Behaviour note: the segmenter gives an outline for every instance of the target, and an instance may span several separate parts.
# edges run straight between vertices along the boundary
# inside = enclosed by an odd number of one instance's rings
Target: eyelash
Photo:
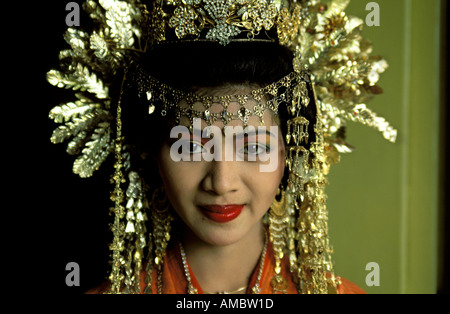
[[[201,143],[194,141],[188,141],[190,142],[183,143],[182,150],[183,148],[183,152],[185,148],[187,152],[191,154],[194,154],[191,149],[193,145],[196,145],[202,149],[202,151],[197,153],[201,153],[203,150],[203,145]],[[187,150],[185,145],[188,145]]]
[[[260,155],[263,153],[270,153],[270,146],[262,144],[256,143],[246,143],[248,144],[244,145],[244,150],[246,154],[249,154],[248,149],[251,145],[251,147],[256,147],[256,149],[261,149],[264,151],[257,153],[249,153],[255,155]]]
[[[264,153],[270,153],[271,149],[270,146],[264,144],[256,143],[246,143],[243,148],[240,152],[245,154],[248,155],[256,155],[256,156],[260,155]],[[203,152],[203,144],[200,143],[195,141],[190,141],[185,143],[184,143],[182,147],[183,151],[187,151],[190,154],[195,154]],[[191,148],[195,145],[202,149],[202,151],[198,152],[194,152],[194,150],[196,150]],[[259,151],[251,153],[249,151],[249,147],[252,147],[257,149]],[[186,145],[190,145],[188,147],[184,146]]]

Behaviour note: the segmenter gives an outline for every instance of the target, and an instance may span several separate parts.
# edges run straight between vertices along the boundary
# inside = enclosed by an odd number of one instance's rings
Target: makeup
[[[218,223],[226,223],[231,221],[235,219],[239,216],[243,209],[244,205],[236,205],[207,205],[199,207],[203,214],[211,220]]]

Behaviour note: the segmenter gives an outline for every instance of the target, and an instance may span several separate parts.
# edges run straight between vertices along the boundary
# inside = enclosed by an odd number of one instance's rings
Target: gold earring
[[[269,230],[270,240],[273,246],[275,258],[275,276],[272,278],[271,283],[274,293],[287,293],[286,291],[288,284],[286,279],[281,274],[281,261],[284,255],[284,249],[286,246],[286,233],[288,220],[287,209],[287,203],[285,191],[279,188],[276,196],[280,196],[280,202],[275,198],[269,211]]]
[[[150,264],[154,263],[157,270],[157,290],[160,295],[162,292],[162,271],[166,249],[170,239],[171,223],[174,219],[170,212],[170,204],[163,186],[154,190],[151,200],[151,218],[153,226],[154,256],[154,261],[149,260],[148,263]],[[149,271],[149,275],[151,278],[150,268]]]
[[[126,259],[124,267],[125,273],[125,277],[124,281],[125,285],[125,292],[134,293],[139,293],[140,291],[139,282],[144,249],[147,245],[146,237],[147,231],[145,223],[147,219],[145,202],[143,197],[142,184],[142,180],[137,172],[131,171],[129,174],[129,185],[126,191],[126,217],[127,223],[125,229],[125,238],[127,242],[125,246],[125,252],[124,256]]]
[[[124,193],[121,185],[126,182],[123,169],[124,167],[124,161],[123,146],[124,138],[122,134],[122,121],[121,117],[122,113],[121,103],[127,74],[127,69],[125,69],[121,87],[119,99],[117,104],[116,119],[116,137],[114,145],[115,161],[114,167],[115,171],[111,181],[115,186],[110,198],[114,202],[114,206],[111,210],[114,215],[114,221],[111,227],[113,234],[113,240],[110,245],[110,249],[112,252],[112,269],[109,277],[111,284],[110,293],[117,294],[121,293],[121,287],[124,277],[124,259],[123,252],[125,245],[125,231],[122,220],[125,215],[125,209],[123,205],[124,197]]]

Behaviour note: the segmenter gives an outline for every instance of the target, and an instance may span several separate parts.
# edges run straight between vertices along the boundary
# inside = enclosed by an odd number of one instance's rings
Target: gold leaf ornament
[[[104,122],[97,125],[99,126],[95,131],[90,142],[87,143],[85,147],[82,151],[82,155],[75,160],[73,168],[73,172],[83,178],[92,176],[93,172],[97,169],[110,153],[113,147],[111,139],[111,131],[110,126],[108,122]]]
[[[81,64],[76,64],[76,66],[72,65],[68,67],[67,74],[62,73],[56,70],[50,70],[47,74],[47,79],[49,83],[60,88],[63,88],[83,91],[87,91],[94,94],[97,98],[102,99],[108,98],[108,89],[103,83],[100,79],[98,79],[96,73],[90,73],[89,69]]]

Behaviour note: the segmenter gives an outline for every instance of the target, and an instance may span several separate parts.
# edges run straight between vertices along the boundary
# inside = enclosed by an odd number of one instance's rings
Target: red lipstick
[[[200,206],[202,213],[210,219],[218,223],[226,223],[231,221],[237,218],[240,214],[244,206],[245,205],[206,205],[204,206]]]

